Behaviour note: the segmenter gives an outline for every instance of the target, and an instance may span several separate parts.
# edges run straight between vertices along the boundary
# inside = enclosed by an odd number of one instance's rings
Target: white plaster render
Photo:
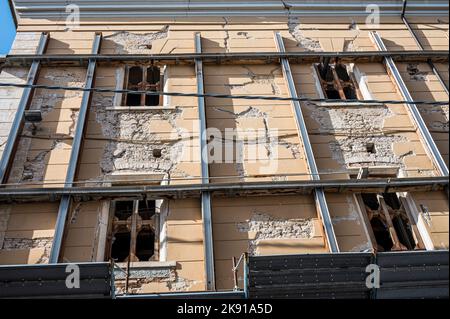
[[[251,219],[236,225],[239,232],[244,232],[249,233],[251,238],[249,241],[249,253],[252,255],[258,255],[258,245],[261,241],[279,239],[309,239],[314,237],[314,219],[289,219],[277,218],[262,212],[254,212]]]

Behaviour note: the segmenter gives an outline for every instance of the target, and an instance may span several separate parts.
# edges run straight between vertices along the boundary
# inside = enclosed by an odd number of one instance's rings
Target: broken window
[[[156,211],[155,201],[141,200],[115,201],[113,207],[113,214],[110,237],[110,248],[109,259],[119,262],[132,261],[130,262],[158,260],[159,235],[157,229],[158,221]]]
[[[127,68],[126,73],[125,89],[129,90],[138,91],[159,92],[163,91],[164,82],[163,75],[160,68],[151,64],[150,66],[131,66]],[[124,102],[126,106],[158,106],[163,104],[163,95],[150,95],[143,93],[128,93],[124,95]]]
[[[327,59],[324,63],[315,64],[315,68],[319,78],[324,97],[328,99],[347,100],[363,99],[363,98],[360,92],[358,84],[353,73],[348,71],[347,66],[339,62],[331,63]]]
[[[408,250],[421,249],[419,240],[415,234],[409,217],[408,208],[399,196],[395,193],[363,193],[356,196],[364,216],[363,217],[367,225],[369,235],[374,246],[374,250],[380,252],[387,251]],[[373,178],[378,176],[369,173],[369,168],[362,168],[356,178]]]

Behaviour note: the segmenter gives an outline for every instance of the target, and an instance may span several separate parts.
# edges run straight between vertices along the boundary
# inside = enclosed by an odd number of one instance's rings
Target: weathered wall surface
[[[273,31],[281,31],[287,51],[374,51],[375,47],[368,32],[377,29],[390,50],[416,50],[417,46],[399,19],[385,21],[377,27],[366,26],[362,20],[299,18],[291,18],[157,19],[150,21],[100,21],[84,23],[75,32],[65,32],[64,21],[21,20],[12,53],[34,53],[40,35],[34,30],[51,31],[47,54],[77,54],[90,53],[95,31],[103,31],[102,54],[194,53],[194,34],[201,31],[203,52],[276,52]],[[163,108],[142,111],[116,110],[118,96],[95,92],[92,101],[77,179],[85,185],[100,185],[116,174],[141,174],[163,176],[172,184],[197,183],[200,172],[197,97],[170,97]],[[432,176],[436,173],[404,105],[346,106],[314,105],[306,102],[302,107],[319,170],[324,178],[349,178],[342,171],[349,167],[372,165],[401,167],[406,176]],[[213,199],[213,227],[217,289],[232,289],[231,257],[238,257],[245,251],[255,255],[276,254],[315,253],[327,251],[322,228],[312,196]],[[206,98],[207,126],[221,130],[246,128],[259,129],[260,135],[240,134],[232,146],[244,155],[241,159],[235,154],[231,163],[217,163],[209,165],[213,182],[309,179],[305,159],[290,104],[282,101],[256,101]],[[36,90],[31,108],[43,109],[43,121],[36,126],[26,125],[9,182],[61,185],[66,173],[81,94],[75,92]],[[140,293],[205,290],[201,209],[199,200],[168,201],[166,256],[165,261],[176,261],[176,268],[133,282],[132,290]],[[5,205],[0,206],[0,264],[47,263],[59,203],[45,203],[36,208],[35,204]],[[211,93],[288,96],[286,85],[279,64],[259,66],[205,66],[205,91]],[[91,261],[98,258],[101,202],[86,202],[72,206],[62,258],[68,261]],[[354,196],[338,194],[326,194],[327,201],[341,251],[362,251],[370,249]],[[414,193],[414,198],[418,207],[422,204],[428,207],[432,217],[428,226],[435,248],[448,248],[448,199],[441,193]],[[398,64],[404,79],[415,99],[448,100],[427,65]],[[357,64],[371,95],[376,99],[401,99],[382,63]],[[448,16],[411,22],[426,50],[448,50]],[[448,108],[420,107],[421,112],[448,164]],[[43,68],[38,80],[39,84],[83,86],[86,68]],[[22,89],[0,88],[0,153],[5,142]],[[194,66],[166,66],[167,91],[196,93],[196,83]],[[299,96],[319,97],[312,65],[291,65]],[[101,88],[117,88],[121,80],[121,65],[98,67],[95,85]],[[2,69],[0,81],[24,83],[27,69]],[[437,64],[438,69],[448,84],[448,65]],[[255,153],[254,137],[259,137],[264,147],[262,153]],[[366,143],[374,143],[377,153],[369,154],[365,149]],[[162,150],[162,158],[153,158],[154,148]],[[269,164],[276,166],[274,172],[261,170]],[[240,285],[244,273],[239,269]],[[260,177],[243,178],[247,175]],[[264,174],[280,175],[268,177]]]
[[[36,264],[47,263],[49,256],[52,244],[56,219],[57,203],[40,203],[38,208],[34,202],[29,204],[1,205],[0,210],[0,264]]]
[[[74,134],[82,93],[77,91],[59,90],[37,89],[34,93],[30,107],[31,110],[41,110],[42,121],[37,123],[26,123],[15,155],[9,178],[9,183],[30,183],[37,186],[50,185],[57,186],[64,182],[70,156],[71,146],[71,140]],[[64,86],[83,86],[86,71],[82,68],[42,68],[37,83],[41,85]]]
[[[411,194],[413,197],[419,212],[425,221],[425,225],[433,243],[435,249],[449,249],[449,211],[448,196],[443,192],[415,192]],[[423,212],[420,208],[422,204],[427,211],[428,212]]]
[[[212,204],[212,210],[214,245],[217,289],[229,289],[233,287],[232,264],[232,257],[239,259],[242,253],[247,252],[253,255],[288,254],[305,253],[314,253],[327,252],[321,223],[318,219],[313,196],[297,196],[281,197],[269,196],[264,198],[246,198],[230,200],[219,198],[214,198]],[[243,272],[241,267],[239,271],[239,283],[243,283]]]

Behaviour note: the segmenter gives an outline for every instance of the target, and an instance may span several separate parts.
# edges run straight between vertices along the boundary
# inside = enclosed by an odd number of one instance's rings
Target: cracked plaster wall
[[[167,292],[181,292],[190,291],[199,282],[180,277],[176,269],[162,268],[147,268],[144,267],[140,268],[131,268],[130,275],[128,293],[135,294],[144,293]],[[122,294],[126,292],[126,275],[121,271],[115,269],[115,276],[116,294]]]
[[[157,32],[145,33],[141,34],[124,31],[117,32],[111,35],[105,36],[104,39],[112,41],[114,45],[113,53],[118,54],[148,54],[155,53],[154,42],[158,40],[165,39],[168,37],[169,26],[167,25]]]
[[[31,239],[27,238],[5,238],[3,242],[3,246],[0,248],[6,251],[22,250],[39,249],[43,249],[43,253],[37,261],[36,264],[46,264],[48,263],[52,245],[53,241],[53,237],[47,237],[43,238],[35,238]]]
[[[260,212],[253,214],[251,218],[245,222],[238,223],[236,226],[239,232],[244,232],[249,233],[250,237],[248,251],[252,255],[259,255],[258,246],[262,241],[266,241],[282,239],[312,239],[314,236],[314,219],[294,219],[276,218],[268,214]]]
[[[377,166],[397,166],[404,167],[403,157],[415,154],[410,153],[399,155],[394,154],[393,143],[404,143],[409,141],[404,136],[392,134],[387,135],[383,134],[383,129],[384,121],[388,118],[395,115],[385,106],[381,106],[359,107],[355,106],[347,107],[325,107],[309,104],[305,104],[311,113],[311,117],[319,124],[319,132],[324,133],[334,134],[336,137],[335,141],[330,142],[329,146],[333,157],[343,168],[352,167]],[[373,143],[375,147],[375,153],[367,152],[367,144]]]
[[[31,110],[41,110],[43,121],[33,124],[29,123],[25,123],[21,139],[20,139],[9,179],[9,183],[32,182],[39,182],[44,181],[45,172],[49,164],[49,157],[52,151],[61,149],[67,146],[65,139],[73,137],[77,119],[82,93],[77,91],[52,90],[40,89],[34,93],[30,107]],[[76,68],[52,68],[41,70],[40,81],[54,85],[83,87],[85,79],[85,70]],[[37,137],[46,140],[50,140],[51,144],[50,148],[37,152],[29,153],[33,142]],[[63,118],[62,102],[69,100],[74,101],[68,118]],[[58,127],[54,127],[53,121],[66,122],[71,122],[66,131],[62,132],[58,132]],[[56,120],[46,121],[46,115],[56,116]]]
[[[220,141],[222,145],[223,153],[232,152],[235,154],[233,161],[234,167],[241,180],[244,180],[244,176],[248,175],[247,168],[249,164],[258,162],[261,166],[265,166],[269,167],[272,162],[280,160],[279,148],[285,148],[290,154],[290,159],[302,159],[300,143],[294,143],[289,139],[290,135],[286,137],[283,131],[287,127],[276,127],[271,123],[275,121],[276,113],[271,111],[262,111],[263,107],[253,104],[253,105],[248,104],[243,111],[237,112],[226,107],[213,107],[214,110],[224,114],[224,118],[228,119],[230,114],[235,123],[227,128],[236,130],[234,136],[223,136]],[[271,69],[265,68],[265,72],[253,70],[250,66],[241,66],[243,74],[239,71],[239,79],[238,83],[226,83],[223,85],[235,94],[254,94],[254,92],[272,92],[267,94],[278,95],[282,95],[282,89],[277,82],[280,76],[281,70],[279,66]],[[258,129],[248,126],[248,119],[255,119],[261,124],[255,124]],[[271,180],[276,180],[283,179],[283,176],[273,176]],[[236,76],[230,73],[230,77]]]
[[[183,111],[179,108],[141,112],[106,110],[113,105],[110,97],[95,94],[92,106],[96,113],[96,120],[101,126],[103,137],[107,142],[100,164],[103,176],[118,173],[126,174],[131,173],[163,173],[168,179],[174,173],[185,176],[190,175],[180,170],[175,166],[180,163],[187,140],[184,138],[188,131],[178,125],[177,120],[181,119]],[[158,132],[151,124],[155,122],[164,123],[170,127],[170,132]],[[154,149],[161,150],[161,157],[155,157],[153,153]]]

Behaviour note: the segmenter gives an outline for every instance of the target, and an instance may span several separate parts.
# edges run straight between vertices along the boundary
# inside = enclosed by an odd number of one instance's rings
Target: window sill
[[[323,107],[357,107],[361,106],[368,107],[376,107],[385,106],[385,104],[381,103],[368,103],[352,102],[348,102],[342,101],[344,102],[322,102],[314,103],[318,106]]]
[[[176,268],[177,264],[175,261],[168,261],[164,262],[156,261],[147,261],[145,262],[131,262],[129,266],[134,269],[169,269]],[[116,265],[123,269],[125,269],[128,267],[128,263],[124,262],[120,263],[116,263]]]
[[[128,112],[132,111],[133,112],[137,112],[142,111],[140,112],[146,111],[144,112],[151,111],[174,110],[178,107],[175,106],[115,106],[111,107],[107,107],[106,109],[107,111]]]

